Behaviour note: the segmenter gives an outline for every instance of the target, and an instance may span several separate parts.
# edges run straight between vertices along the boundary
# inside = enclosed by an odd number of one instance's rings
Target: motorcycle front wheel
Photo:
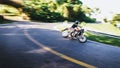
[[[85,35],[82,35],[78,36],[78,38],[79,42],[84,43],[87,41],[87,37]]]

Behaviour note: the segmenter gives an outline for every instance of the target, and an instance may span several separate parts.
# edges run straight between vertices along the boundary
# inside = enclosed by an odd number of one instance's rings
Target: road
[[[71,40],[63,38],[62,37],[60,32],[55,30],[54,27],[54,26],[59,24],[52,23],[54,24],[44,23],[36,24],[38,23],[19,22],[15,22],[11,24],[6,24],[0,25],[0,68],[120,68],[120,48],[118,47],[108,45],[92,41],[89,40],[85,43],[80,43],[76,40]]]

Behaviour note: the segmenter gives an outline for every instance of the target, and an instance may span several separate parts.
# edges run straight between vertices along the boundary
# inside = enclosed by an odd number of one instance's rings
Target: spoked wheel
[[[78,36],[78,38],[79,42],[84,43],[87,41],[87,37],[84,35],[80,35],[82,36]]]

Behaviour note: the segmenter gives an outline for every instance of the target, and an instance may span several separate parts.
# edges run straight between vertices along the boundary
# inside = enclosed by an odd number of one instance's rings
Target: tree
[[[4,19],[4,18],[1,14],[0,16],[0,21],[1,23]]]
[[[89,18],[90,19],[86,19],[88,18],[85,14],[85,12],[81,9],[82,3],[80,0],[31,0],[33,1],[29,0],[24,0],[25,6],[23,9],[24,9],[24,12],[28,13],[32,19],[42,20],[39,18],[45,19],[45,21],[48,20],[48,21],[52,21],[53,19],[57,21],[62,21],[60,20],[64,21],[63,20],[73,21],[77,20],[84,21],[88,20],[86,21],[92,20]],[[43,9],[44,8],[46,9]]]
[[[22,7],[23,7],[23,1],[21,0],[0,0],[0,4],[5,4],[13,6],[17,8]]]
[[[115,21],[120,21],[120,14],[115,14],[112,20]]]
[[[115,25],[119,23],[120,23],[120,14],[115,14],[110,22],[111,22],[111,24]]]

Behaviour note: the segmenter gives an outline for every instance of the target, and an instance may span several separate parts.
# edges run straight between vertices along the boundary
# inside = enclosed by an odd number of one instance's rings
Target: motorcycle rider
[[[71,28],[70,37],[73,36],[71,35],[73,31],[74,32],[78,26],[79,22],[80,21],[75,21],[75,23],[71,26],[70,30]]]
[[[79,26],[78,25],[79,21],[75,21],[75,22],[71,27],[71,28],[75,28]]]
[[[64,29],[63,31],[68,30],[70,30],[69,37],[73,36],[71,35],[72,33],[73,32],[75,31],[76,27],[78,27],[79,21],[75,21],[73,25],[69,28]]]
[[[82,23],[78,21],[75,21],[74,25],[73,23],[72,26],[61,31],[64,31],[62,32],[62,36],[65,38],[74,39],[78,39],[80,43],[81,42],[83,43],[87,41],[87,37],[83,34],[84,32],[84,28],[83,30],[82,26],[79,26],[79,23]]]

